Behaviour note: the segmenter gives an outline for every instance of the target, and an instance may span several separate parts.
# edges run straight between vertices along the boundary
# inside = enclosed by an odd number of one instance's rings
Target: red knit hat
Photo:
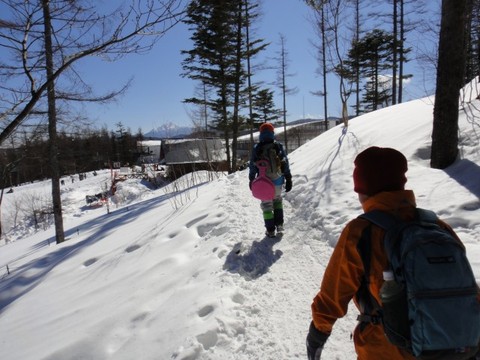
[[[274,126],[270,123],[263,123],[260,127],[259,129],[260,133],[267,131],[274,133]]]
[[[407,161],[404,155],[395,149],[389,148],[371,147],[358,154],[354,161],[355,167],[353,174],[354,186],[354,191],[363,194],[370,196],[383,191],[388,191],[403,190],[407,180],[405,174],[408,169]]]

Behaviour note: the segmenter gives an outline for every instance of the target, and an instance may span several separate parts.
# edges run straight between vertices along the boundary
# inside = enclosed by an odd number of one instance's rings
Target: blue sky
[[[148,55],[131,55],[117,62],[109,63],[94,59],[83,60],[77,67],[87,81],[98,92],[117,89],[132,77],[134,82],[127,92],[114,103],[100,106],[88,106],[85,111],[98,127],[106,126],[110,129],[115,129],[115,124],[120,122],[134,132],[141,128],[144,133],[170,122],[183,126],[192,124],[183,99],[193,96],[195,83],[191,80],[180,76],[182,72],[181,64],[183,57],[179,51],[191,49],[190,35],[184,25],[178,25],[163,37]],[[301,0],[262,0],[262,16],[257,22],[257,37],[262,38],[271,43],[264,55],[270,65],[277,65],[276,61],[271,59],[278,55],[280,33],[286,37],[286,44],[290,63],[288,72],[293,75],[287,79],[287,85],[298,90],[296,94],[287,97],[287,121],[293,121],[305,117],[323,118],[323,100],[310,93],[321,88],[321,80],[315,71],[318,67],[312,42],[316,37],[309,18],[310,10]],[[414,78],[405,90],[405,100],[421,97],[431,93],[431,83],[425,83],[424,76],[414,65],[407,64],[407,72],[414,73]],[[329,100],[329,116],[339,116],[341,108],[336,96],[338,86],[332,76]],[[262,76],[272,83],[275,79],[275,71],[263,71]],[[276,94],[276,106],[280,109],[282,104],[279,90],[275,88]]]

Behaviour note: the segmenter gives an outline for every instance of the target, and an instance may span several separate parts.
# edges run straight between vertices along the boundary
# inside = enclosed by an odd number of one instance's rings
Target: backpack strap
[[[385,230],[391,229],[395,225],[401,220],[386,212],[381,210],[372,210],[372,211],[362,214],[358,217],[366,219]],[[434,223],[438,222],[438,217],[434,211],[428,210],[420,208],[415,208],[415,220],[420,221]]]
[[[277,155],[279,155],[280,151],[280,146],[278,142],[276,141],[274,141],[274,145]]]
[[[357,319],[360,323],[359,327],[362,332],[368,323],[377,324],[381,323],[381,307],[369,290],[370,278],[371,257],[372,253],[371,242],[371,224],[362,231],[361,237],[357,245],[357,250],[361,257],[364,269],[364,274],[362,278],[360,286],[357,291],[356,296],[361,312]]]
[[[273,146],[278,154],[279,150],[278,142],[274,141],[272,142],[261,142],[257,143],[256,150],[256,154],[259,156],[263,150],[263,147],[269,145],[273,145]]]
[[[372,211],[359,215],[358,218],[364,219],[370,222],[370,225],[366,227],[361,236],[357,248],[362,260],[364,268],[364,274],[361,285],[357,293],[358,300],[362,314],[358,316],[357,320],[361,322],[360,331],[369,323],[377,324],[381,323],[382,315],[382,310],[380,305],[369,291],[369,278],[372,252],[371,237],[371,232],[372,224],[376,225],[383,229],[386,233],[395,228],[401,229],[405,223],[387,212],[379,210],[372,210]],[[391,250],[395,247],[398,236],[394,236],[391,245]],[[390,258],[393,254],[393,249],[391,254],[387,252],[387,257],[390,264]],[[382,241],[386,242],[386,236]]]
[[[416,218],[419,220],[417,221],[425,222],[434,223],[436,224],[438,220],[438,217],[434,211],[418,208],[416,208]]]
[[[396,225],[397,221],[395,217],[384,211],[378,210],[372,210],[372,211],[362,214],[358,217],[365,219],[374,224],[380,227],[386,231]]]
[[[398,248],[400,244],[402,230],[409,225],[409,223],[385,211],[379,210],[373,210],[359,216],[380,227],[385,231],[384,242],[384,247],[390,267],[394,258],[398,259],[399,255]],[[416,209],[415,219],[418,221],[418,213]],[[425,210],[425,216],[430,211]],[[429,219],[432,214],[428,214]],[[396,277],[398,274],[395,274]]]

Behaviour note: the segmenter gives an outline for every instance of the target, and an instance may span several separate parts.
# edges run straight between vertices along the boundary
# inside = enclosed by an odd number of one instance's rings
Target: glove
[[[287,177],[286,176],[285,191],[288,192],[292,189],[292,181],[291,176]]]
[[[323,348],[324,347],[320,347],[315,349],[309,346],[308,340],[307,342],[307,354],[308,360],[319,360],[321,359],[321,355]]]
[[[316,329],[312,321],[310,325],[309,331],[306,340],[306,344],[308,360],[320,360],[321,355],[324,345],[330,335],[323,333]]]

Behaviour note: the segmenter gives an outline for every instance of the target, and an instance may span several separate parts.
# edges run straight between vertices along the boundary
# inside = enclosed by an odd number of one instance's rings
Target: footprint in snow
[[[99,260],[96,258],[93,258],[86,260],[83,264],[84,267],[88,267],[97,262]]]
[[[207,305],[203,307],[197,313],[200,318],[204,318],[211,314],[214,310],[214,307],[211,305]]]
[[[126,248],[125,251],[126,253],[130,253],[135,251],[139,249],[141,246],[137,244],[133,245],[132,245]]]

